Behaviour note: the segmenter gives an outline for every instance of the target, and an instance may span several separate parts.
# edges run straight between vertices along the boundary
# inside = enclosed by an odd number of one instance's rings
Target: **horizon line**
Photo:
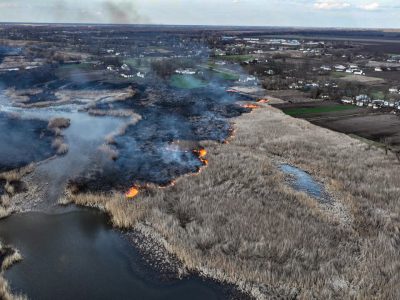
[[[222,28],[252,28],[265,29],[272,28],[295,29],[313,29],[336,30],[362,30],[366,31],[381,30],[393,30],[400,31],[400,28],[390,27],[359,27],[325,26],[318,27],[316,26],[298,26],[294,25],[290,26],[282,25],[223,25],[201,24],[170,24],[138,23],[93,23],[77,22],[79,23],[71,22],[6,22],[2,21],[0,24],[3,25],[34,25],[38,26],[43,25],[62,25],[85,26],[144,26],[154,27],[158,26],[163,27],[199,27]]]

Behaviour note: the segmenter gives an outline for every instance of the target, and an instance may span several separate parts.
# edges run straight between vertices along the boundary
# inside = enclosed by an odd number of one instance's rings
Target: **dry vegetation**
[[[0,264],[0,299],[7,300],[22,300],[27,298],[21,295],[13,295],[7,282],[3,276],[3,272],[9,268],[14,264],[22,260],[22,257],[18,250],[14,250],[9,247],[3,246],[0,242],[0,259],[1,257]]]
[[[18,191],[18,187],[20,187],[22,178],[26,175],[33,172],[35,168],[35,164],[31,162],[31,164],[25,167],[18,169],[13,170],[6,172],[0,173],[0,180],[5,181],[4,188],[7,194],[1,195],[0,198],[0,219],[4,218],[8,216],[12,213],[11,202],[11,197],[15,195]]]
[[[70,125],[70,120],[65,118],[54,118],[50,120],[48,124],[48,128],[51,130],[61,129],[65,129],[69,127]]]
[[[203,143],[208,150],[209,166],[197,175],[180,178],[175,185],[164,189],[154,187],[144,191],[134,200],[126,200],[122,195],[80,195],[71,190],[64,202],[73,201],[81,205],[96,206],[108,211],[115,225],[124,228],[137,228],[144,225],[163,238],[165,248],[177,256],[188,268],[221,280],[235,283],[258,298],[269,298],[275,296],[324,299],[400,299],[400,241],[399,237],[400,221],[398,162],[395,156],[351,138],[313,125],[303,120],[293,119],[268,105],[236,119],[237,130],[230,144]],[[278,162],[287,162],[302,168],[326,184],[327,188],[334,193],[336,203],[341,207],[341,211],[333,209],[327,204],[323,205],[301,193],[295,192],[286,185],[284,177],[277,168]]]
[[[70,120],[65,118],[54,118],[49,121],[48,125],[48,129],[52,131],[54,133],[55,137],[54,141],[52,143],[52,148],[55,149],[56,153],[59,155],[63,155],[67,153],[69,149],[69,145],[65,143],[62,131],[70,126]]]

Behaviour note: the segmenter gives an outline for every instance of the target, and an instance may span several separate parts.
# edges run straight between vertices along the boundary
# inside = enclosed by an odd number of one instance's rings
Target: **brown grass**
[[[14,250],[9,247],[5,247],[0,242],[0,253],[9,253],[4,259],[0,267],[0,299],[7,300],[23,300],[27,299],[25,296],[21,295],[16,295],[12,294],[12,293],[9,286],[7,282],[3,276],[3,272],[14,264],[22,260],[22,257],[18,250]]]
[[[50,120],[48,124],[48,129],[52,130],[57,129],[65,129],[69,127],[70,125],[70,120],[65,118],[54,118]]]
[[[19,184],[23,177],[28,174],[33,172],[36,164],[32,163],[22,168],[13,170],[6,172],[0,173],[0,180],[5,180],[6,182],[4,188],[7,193],[6,195],[0,195],[0,219],[4,218],[8,216],[12,213],[11,202],[11,197],[16,193],[15,184]]]
[[[0,179],[2,179],[8,182],[19,181],[26,175],[33,172],[35,168],[35,163],[32,163],[27,166],[17,169],[12,170],[7,172],[0,173]]]
[[[21,295],[13,295],[8,284],[6,280],[0,275],[0,299],[5,300],[26,300],[29,299],[25,296]]]
[[[131,228],[140,223],[144,223],[165,239],[166,249],[177,256],[188,268],[227,282],[235,283],[258,298],[269,298],[275,296],[324,299],[400,299],[400,207],[398,203],[400,187],[398,176],[399,165],[394,155],[385,156],[384,151],[369,147],[357,140],[313,125],[303,120],[294,119],[267,105],[247,115],[236,118],[237,128],[235,138],[228,144],[202,143],[208,150],[209,166],[196,176],[186,176],[178,180],[176,185],[164,189],[150,188],[133,201],[124,199],[122,195],[69,195],[69,199],[81,205],[99,206],[110,213],[113,222],[117,227]],[[290,163],[304,169],[323,182],[335,196],[335,206],[323,205],[301,193],[295,192],[286,185],[284,177],[276,166],[280,162]]]
[[[55,149],[57,154],[60,155],[64,155],[68,152],[69,148],[68,144],[65,143],[63,137],[57,136],[52,143],[52,148]]]

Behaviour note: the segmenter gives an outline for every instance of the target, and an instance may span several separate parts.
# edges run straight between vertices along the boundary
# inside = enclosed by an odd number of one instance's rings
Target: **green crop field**
[[[205,87],[207,84],[203,81],[191,75],[173,75],[170,81],[170,85],[176,88],[185,89],[192,89]]]
[[[347,110],[354,109],[354,106],[348,105],[343,105],[337,104],[339,105],[334,105],[315,107],[311,107],[293,108],[283,109],[284,113],[285,113],[292,116],[299,116],[313,114],[327,113],[331,112]]]

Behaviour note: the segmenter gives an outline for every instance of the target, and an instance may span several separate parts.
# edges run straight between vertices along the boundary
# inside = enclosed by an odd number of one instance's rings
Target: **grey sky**
[[[217,25],[246,25],[279,26],[350,27],[361,27],[400,28],[400,5],[398,0],[62,0],[0,0],[0,22],[64,22],[105,23],[140,23],[163,24],[194,24]]]

